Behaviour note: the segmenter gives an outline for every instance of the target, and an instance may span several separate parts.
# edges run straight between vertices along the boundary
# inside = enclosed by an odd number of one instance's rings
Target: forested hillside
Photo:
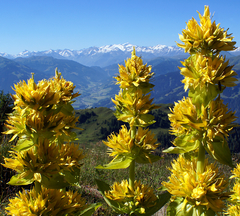
[[[118,121],[114,115],[114,111],[108,108],[104,107],[97,108],[92,108],[88,109],[76,110],[76,115],[79,116],[79,120],[76,126],[85,130],[80,131],[76,131],[78,139],[77,143],[78,142],[83,144],[94,143],[100,140],[106,140],[109,135],[114,132],[116,133],[125,122]],[[160,104],[161,106],[160,108],[152,111],[151,113],[155,118],[155,123],[149,127],[154,134],[157,139],[161,143],[160,148],[165,149],[173,144],[171,142],[174,138],[174,136],[169,134],[170,122],[168,119],[168,113],[170,113],[169,107],[174,106],[171,104]],[[235,153],[240,152],[240,128],[236,127],[230,133],[228,142],[231,151]]]

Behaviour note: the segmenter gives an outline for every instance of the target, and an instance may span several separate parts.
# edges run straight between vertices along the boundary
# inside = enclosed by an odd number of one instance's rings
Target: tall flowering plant
[[[16,94],[12,95],[14,102],[14,112],[9,117],[6,124],[7,128],[6,134],[13,134],[12,140],[17,137],[18,141],[11,151],[12,158],[5,158],[3,166],[15,170],[16,174],[8,183],[12,185],[28,185],[34,183],[34,187],[29,191],[19,192],[16,198],[10,199],[9,205],[6,209],[9,215],[58,215],[91,215],[97,205],[86,205],[86,201],[78,192],[66,191],[66,187],[73,184],[77,185],[79,180],[80,168],[82,164],[81,160],[85,157],[77,145],[72,142],[76,139],[76,134],[70,130],[73,128],[81,129],[74,126],[78,119],[75,115],[72,105],[73,101],[79,94],[73,93],[74,87],[72,82],[66,81],[57,70],[54,78],[47,80],[41,80],[36,84],[33,77],[26,82],[20,82],[14,86]]]
[[[125,61],[125,66],[121,65],[119,67],[119,75],[115,78],[120,86],[119,94],[112,100],[116,109],[115,114],[116,118],[129,124],[122,126],[118,134],[112,133],[107,140],[102,142],[109,147],[109,155],[114,159],[108,164],[96,167],[99,169],[129,169],[129,179],[121,182],[116,182],[111,186],[99,180],[97,182],[99,188],[105,200],[113,209],[115,211],[122,214],[137,215],[152,215],[162,207],[170,198],[170,194],[166,193],[159,196],[154,195],[152,188],[143,184],[139,181],[135,180],[135,163],[153,163],[161,158],[151,153],[159,146],[153,134],[146,127],[154,123],[154,117],[149,112],[154,109],[158,108],[156,105],[152,104],[153,99],[150,99],[150,92],[154,85],[149,82],[154,73],[151,72],[151,67],[143,64],[142,58],[136,56],[135,49],[134,47],[130,60]]]
[[[168,211],[170,216],[175,215],[213,215],[224,210],[225,206],[224,200],[230,195],[224,191],[228,184],[228,180],[219,171],[215,164],[208,164],[208,160],[204,158],[206,152],[213,158],[223,164],[233,166],[230,152],[227,141],[229,131],[233,128],[236,117],[233,112],[228,110],[227,106],[223,102],[220,95],[226,87],[232,87],[236,85],[236,73],[220,53],[222,51],[230,51],[235,49],[235,42],[232,42],[233,37],[217,24],[211,20],[209,7],[205,6],[204,15],[199,14],[200,22],[198,23],[193,17],[187,24],[187,26],[179,37],[183,43],[177,45],[183,48],[190,54],[189,58],[182,62],[183,66],[180,70],[183,77],[184,88],[188,93],[188,97],[176,103],[169,116],[171,123],[171,131],[176,137],[173,143],[175,147],[169,148],[164,152],[180,154],[179,158],[172,163],[172,173],[169,178],[169,182],[163,182],[163,184],[172,196]]]

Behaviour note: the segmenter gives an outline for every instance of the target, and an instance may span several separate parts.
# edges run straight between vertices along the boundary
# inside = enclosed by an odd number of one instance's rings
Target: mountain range
[[[132,45],[128,44],[112,45],[97,48],[89,48],[82,51],[85,56],[86,62],[91,62],[92,66],[88,66],[70,58],[80,58],[81,54],[77,55],[77,51],[71,51],[72,55],[68,59],[65,52],[65,58],[61,50],[49,52],[25,52],[16,57],[5,55],[0,56],[0,73],[1,77],[0,84],[0,90],[4,90],[5,93],[9,92],[14,93],[11,87],[20,80],[26,80],[30,78],[33,71],[36,82],[41,79],[47,79],[53,76],[57,66],[65,79],[73,82],[76,86],[75,90],[81,94],[73,105],[77,109],[82,109],[92,107],[104,107],[113,108],[113,104],[111,100],[118,92],[119,88],[115,83],[114,77],[118,72],[118,64],[124,64],[124,61],[131,56]],[[155,103],[172,103],[179,100],[184,96],[187,96],[187,92],[185,92],[181,81],[183,77],[179,72],[178,66],[181,66],[181,63],[188,55],[178,48],[159,45],[154,47],[140,47],[136,46],[136,54],[142,56],[144,62],[148,63],[148,65],[152,65],[152,70],[155,74],[152,81],[155,86],[152,92],[152,96]],[[235,86],[224,91],[222,97],[232,110],[236,110],[236,115],[240,117],[240,107],[239,103],[240,97],[240,86]],[[237,73],[240,74],[240,56],[236,54],[240,51],[226,52],[224,54],[229,61],[230,65],[235,65],[234,68]],[[102,62],[101,65],[107,65],[99,67],[99,64],[94,64],[97,60]]]
[[[187,56],[182,49],[176,46],[172,46],[160,45],[145,47],[147,46],[142,46],[133,45],[129,43],[125,43],[123,44],[119,44],[109,45],[98,47],[92,47],[84,49],[78,50],[74,50],[66,49],[62,50],[58,49],[58,50],[34,51],[25,51],[18,53],[20,54],[13,55],[5,53],[0,53],[0,56],[11,59],[14,59],[20,57],[44,56],[50,56],[59,59],[64,59],[73,60],[86,66],[96,66],[105,67],[114,64],[116,64],[131,56],[131,52],[134,46],[138,55],[142,56],[143,59],[147,60],[159,57],[160,56],[175,56],[180,55]]]

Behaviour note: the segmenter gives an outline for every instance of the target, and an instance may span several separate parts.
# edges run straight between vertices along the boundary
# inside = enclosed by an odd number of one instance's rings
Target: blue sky
[[[115,44],[119,44],[128,42],[140,46],[154,46],[158,44],[173,46],[177,40],[179,42],[178,35],[186,26],[186,22],[193,17],[199,21],[197,11],[202,14],[204,10],[204,5],[209,5],[211,14],[215,13],[213,19],[222,24],[220,26],[226,29],[229,28],[229,33],[233,33],[234,39],[240,47],[240,33],[239,22],[240,20],[239,1],[212,0],[208,1],[170,0],[166,1],[158,0],[40,0],[0,0],[0,52],[5,52],[11,54],[16,54],[25,50],[34,51],[40,51],[52,49],[71,49],[78,50],[94,46],[101,46]]]

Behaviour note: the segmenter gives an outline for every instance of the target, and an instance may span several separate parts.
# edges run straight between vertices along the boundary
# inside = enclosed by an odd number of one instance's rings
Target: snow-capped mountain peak
[[[124,43],[120,44],[107,45],[99,47],[92,47],[84,49],[78,50],[72,50],[68,49],[60,50],[61,49],[56,50],[34,51],[33,52],[26,50],[16,55],[9,55],[5,53],[0,53],[0,56],[11,58],[23,57],[40,56],[51,56],[55,58],[67,59],[76,61],[87,66],[99,66],[103,67],[112,64],[118,63],[131,56],[131,52],[135,46],[137,54],[141,56],[146,59],[152,59],[161,56],[172,56],[177,55],[184,54],[183,49],[175,46],[158,45],[154,46],[140,46],[134,45],[130,43]]]

